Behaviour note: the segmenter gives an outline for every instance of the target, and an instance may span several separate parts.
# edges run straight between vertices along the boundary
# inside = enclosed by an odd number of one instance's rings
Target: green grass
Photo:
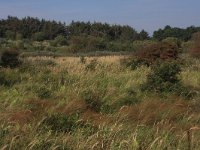
[[[16,150],[27,149],[33,150],[54,149],[76,150],[93,149],[119,150],[128,149],[128,150],[147,149],[157,150],[164,149],[182,149],[188,150],[189,143],[194,150],[200,147],[200,133],[199,129],[200,119],[199,99],[197,95],[190,100],[185,97],[178,96],[170,93],[167,94],[141,91],[141,86],[146,83],[147,75],[153,70],[143,66],[134,70],[121,66],[119,62],[120,57],[116,56],[110,57],[86,58],[86,64],[81,63],[79,58],[71,57],[55,58],[39,57],[25,58],[23,67],[14,69],[6,69],[0,68],[2,82],[5,79],[11,83],[7,85],[0,81],[0,149],[12,149]],[[200,73],[198,60],[191,59],[189,64],[183,68],[180,77],[183,84],[198,92],[200,83]],[[97,63],[93,69],[86,69],[92,59],[97,59]]]

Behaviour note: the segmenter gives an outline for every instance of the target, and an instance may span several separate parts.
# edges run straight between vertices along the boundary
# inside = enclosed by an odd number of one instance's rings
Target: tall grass
[[[141,86],[147,81],[147,75],[153,71],[149,67],[142,66],[133,71],[120,65],[121,56],[110,56],[108,57],[85,57],[85,63],[81,63],[80,58],[76,57],[62,57],[58,58],[46,57],[34,57],[24,58],[24,65],[19,68],[11,69],[7,68],[1,70],[5,78],[13,83],[9,86],[0,84],[0,149],[28,149],[33,150],[54,149],[72,149],[76,150],[91,149],[99,150],[102,149],[115,150],[128,149],[133,150],[142,149],[154,149],[158,150],[163,149],[198,149],[200,146],[199,126],[200,120],[199,112],[200,114],[198,95],[191,100],[188,100],[183,97],[175,95],[165,95],[154,93],[145,93],[141,91]],[[197,60],[192,59],[191,64],[184,68],[180,76],[181,82],[186,86],[190,86],[199,92],[199,70],[194,68],[199,67]],[[96,64],[94,69],[86,69],[86,66],[96,59]]]

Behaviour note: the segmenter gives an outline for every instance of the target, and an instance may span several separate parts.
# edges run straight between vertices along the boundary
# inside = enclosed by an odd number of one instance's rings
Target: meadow
[[[200,60],[186,56],[182,56],[186,61],[178,77],[183,85],[196,93],[195,96],[189,97],[166,92],[158,93],[151,91],[143,91],[141,87],[147,82],[147,77],[152,71],[151,67],[143,66],[138,67],[134,70],[129,67],[125,67],[119,62],[127,56],[105,56],[100,57],[24,57],[22,66],[14,69],[6,68],[0,68],[0,150],[16,150],[20,149],[33,150],[42,150],[46,149],[57,150],[87,150],[91,149],[98,150],[165,150],[178,149],[182,150],[199,149],[200,145],[200,101],[199,97],[200,87]]]

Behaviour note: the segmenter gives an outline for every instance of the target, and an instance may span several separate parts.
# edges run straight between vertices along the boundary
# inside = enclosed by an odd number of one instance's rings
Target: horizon
[[[172,27],[185,28],[192,26],[200,26],[200,20],[198,15],[200,11],[198,8],[200,2],[196,0],[191,1],[185,0],[177,0],[172,2],[172,0],[167,1],[163,0],[135,0],[134,2],[130,0],[123,1],[117,0],[110,0],[94,1],[90,0],[80,1],[74,1],[70,0],[68,1],[60,0],[56,1],[50,0],[46,0],[42,1],[38,0],[28,0],[30,1],[21,0],[17,1],[11,0],[4,1],[0,0],[0,18],[4,19],[8,16],[15,16],[21,18],[28,16],[41,19],[49,20],[53,20],[63,22],[69,24],[73,21],[94,22],[98,22],[111,24],[124,25],[128,25],[139,31],[143,29],[152,35],[154,31],[163,28],[167,25]]]

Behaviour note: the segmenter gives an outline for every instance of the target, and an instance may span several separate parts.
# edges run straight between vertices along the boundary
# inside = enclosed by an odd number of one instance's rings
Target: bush
[[[150,65],[155,63],[159,60],[164,60],[162,61],[169,60],[176,60],[178,58],[178,54],[179,50],[178,46],[171,44],[167,42],[159,42],[161,43],[153,44],[151,45],[146,47],[142,50],[137,52],[136,55],[135,55],[138,60],[146,62]]]
[[[181,69],[180,64],[179,64],[176,62],[166,62],[162,63],[158,63],[152,67],[152,73],[148,75],[147,79],[147,83],[143,86],[143,90],[153,91],[158,92],[173,92],[177,87],[181,86],[180,80],[178,77],[178,76],[180,73]]]
[[[14,68],[20,66],[22,62],[20,61],[19,56],[19,52],[15,50],[7,50],[3,52],[1,56],[1,66],[6,67]]]
[[[134,55],[135,56],[130,57],[127,59],[123,59],[121,60],[121,64],[126,66],[127,67],[131,67],[129,68],[135,69],[140,66],[143,65],[149,66],[154,64],[158,62],[159,61],[171,61],[176,60],[178,59],[179,49],[177,45],[169,42],[158,42],[160,43],[147,44],[147,46],[142,48],[141,50],[136,52]]]

